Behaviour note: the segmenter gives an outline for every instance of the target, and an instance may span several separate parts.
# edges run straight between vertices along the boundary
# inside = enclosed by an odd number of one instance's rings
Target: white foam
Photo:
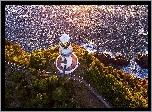
[[[116,56],[110,51],[106,51],[108,50],[101,52],[103,53],[108,54],[112,57],[110,58],[113,58]]]
[[[85,44],[81,44],[82,47],[83,45],[85,49],[90,53],[90,52],[94,52],[97,51],[94,47],[96,46],[91,43],[87,43]]]
[[[144,54],[148,54],[148,51],[146,49]]]
[[[136,63],[134,59],[133,59],[131,60],[130,61],[130,62],[128,66],[127,67],[123,67],[124,72],[128,72],[133,75],[139,78],[144,78],[148,77],[148,70],[147,69],[143,69]]]

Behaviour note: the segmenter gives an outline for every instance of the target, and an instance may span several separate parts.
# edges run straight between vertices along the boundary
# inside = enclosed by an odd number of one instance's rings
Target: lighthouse
[[[73,72],[78,66],[78,59],[76,55],[75,55],[73,51],[73,47],[71,46],[70,39],[69,35],[65,34],[61,34],[63,35],[60,37],[59,47],[60,46],[59,50],[59,54],[61,54],[57,57],[56,62],[56,66],[60,73],[69,74]]]

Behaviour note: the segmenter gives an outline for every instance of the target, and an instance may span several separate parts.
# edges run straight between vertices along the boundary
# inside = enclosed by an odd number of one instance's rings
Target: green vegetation
[[[8,108],[20,107],[23,108],[80,108],[79,102],[75,100],[75,95],[74,91],[75,87],[74,85],[74,81],[70,81],[66,82],[68,74],[63,77],[59,78],[56,75],[56,69],[54,65],[54,62],[59,54],[59,46],[49,49],[43,50],[39,49],[34,51],[30,54],[22,50],[18,44],[19,43],[13,44],[9,40],[5,40],[5,60],[11,62],[21,65],[25,66],[27,68],[22,72],[12,68],[5,66],[5,76],[8,83],[5,87],[5,107]],[[79,75],[83,76],[85,80],[93,86],[97,92],[103,96],[110,104],[112,107],[119,108],[148,108],[148,79],[144,79],[140,80],[133,76],[128,73],[124,73],[123,70],[117,70],[111,66],[107,66],[107,67],[96,58],[94,57],[92,53],[88,53],[85,49],[78,46],[72,43],[74,51],[77,56],[80,63],[79,67],[71,74]],[[46,71],[52,72],[53,76],[49,76],[45,72]],[[79,86],[81,92],[81,86]]]
[[[5,43],[5,60],[8,60],[6,61],[17,63],[19,65],[24,65],[25,67],[29,65],[30,54],[26,52],[21,49],[18,43],[12,44],[12,42],[6,40]]]

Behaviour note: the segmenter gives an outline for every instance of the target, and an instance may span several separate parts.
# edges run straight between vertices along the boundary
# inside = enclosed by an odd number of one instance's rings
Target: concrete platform
[[[65,74],[69,74],[73,72],[78,66],[78,58],[77,57],[73,52],[71,56],[72,58],[72,63],[70,67],[69,67],[65,70]],[[56,65],[57,69],[61,72],[59,73],[63,73],[63,69],[64,69],[61,65],[62,59],[61,55],[59,55],[56,60]]]

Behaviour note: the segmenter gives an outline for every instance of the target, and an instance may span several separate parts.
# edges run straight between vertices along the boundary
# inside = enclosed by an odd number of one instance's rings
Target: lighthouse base
[[[71,67],[70,65],[67,69],[66,67],[65,74],[69,74],[73,72],[78,66],[78,58],[77,57],[73,52],[71,56],[72,60]],[[57,69],[61,72],[59,73],[63,73],[64,69],[61,65],[62,63],[62,57],[63,56],[59,55],[56,60],[56,65]],[[68,62],[67,61],[67,63],[68,63]]]

